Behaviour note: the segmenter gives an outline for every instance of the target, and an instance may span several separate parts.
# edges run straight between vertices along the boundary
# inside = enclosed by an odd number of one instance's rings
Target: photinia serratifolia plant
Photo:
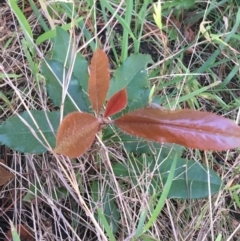
[[[105,108],[103,108],[110,85],[110,80],[109,61],[107,56],[102,50],[98,49],[94,53],[89,68],[89,75],[88,92],[91,105],[96,115],[82,112],[73,112],[64,117],[57,132],[55,153],[62,154],[72,158],[82,155],[91,146],[95,139],[96,134],[106,125],[113,124],[120,128],[123,132],[152,141],[163,143],[174,143],[182,145],[189,148],[195,148],[203,150],[208,150],[219,151],[234,148],[240,146],[240,127],[232,121],[216,114],[186,109],[172,111],[163,109],[152,105],[133,111],[113,120],[108,118],[123,110],[127,104],[127,92],[125,88],[114,94],[108,101]]]

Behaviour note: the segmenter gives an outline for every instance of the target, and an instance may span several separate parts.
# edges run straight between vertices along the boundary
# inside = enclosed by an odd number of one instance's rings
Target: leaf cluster
[[[130,153],[132,152],[140,154],[138,161],[140,164],[144,154],[149,153],[149,140],[159,151],[162,143],[175,143],[186,147],[204,150],[225,150],[240,146],[240,128],[232,121],[212,113],[186,109],[170,111],[166,110],[151,102],[149,82],[145,66],[152,61],[148,55],[136,54],[128,57],[114,73],[112,77],[110,75],[108,58],[104,51],[97,49],[94,53],[88,70],[88,63],[79,53],[75,53],[68,34],[62,28],[57,28],[56,32],[57,36],[54,40],[54,46],[51,59],[46,59],[42,64],[42,72],[46,79],[46,86],[49,96],[60,110],[51,112],[31,110],[12,117],[0,125],[0,142],[17,151],[29,153],[42,153],[47,150],[74,158],[83,154],[90,148],[98,133],[103,130],[103,140],[123,141],[125,149]],[[176,181],[170,190],[169,196],[184,198],[195,198],[207,196],[209,190],[206,182],[208,175],[206,169],[203,165],[196,165],[185,159],[181,159],[182,152],[177,152],[179,172],[175,173],[175,180],[183,180],[183,187],[180,181]],[[164,184],[164,175],[169,172],[173,156],[167,155],[158,159],[147,157],[149,163],[158,163],[162,168],[155,173],[156,177],[152,182],[155,188],[160,176]],[[122,166],[113,165],[113,169],[116,175],[120,175],[119,170],[123,173],[130,170],[128,162],[137,169],[142,170],[141,166],[133,164],[135,159],[130,159]],[[222,182],[213,171],[210,178],[211,194],[216,192],[221,188]],[[117,140],[108,125],[116,125],[121,131]],[[204,169],[198,180],[193,173],[200,173]],[[178,193],[177,190],[186,190],[185,194]],[[189,167],[185,171],[180,168],[185,166]],[[189,192],[189,185],[195,188]],[[202,190],[199,194],[193,190]],[[167,164],[161,163],[164,159]],[[62,114],[64,118],[60,121]],[[135,174],[140,175],[141,171]],[[134,138],[139,137],[144,139]]]
[[[75,112],[68,114],[63,120],[58,131],[55,152],[74,158],[83,154],[92,144],[96,135],[105,125],[114,124],[126,133],[152,141],[162,143],[176,143],[191,148],[197,148],[203,150],[213,150],[218,151],[230,149],[240,146],[240,127],[230,120],[212,113],[186,109],[171,111],[162,109],[160,106],[152,105],[147,106],[122,115],[118,118],[110,121],[106,118],[116,114],[123,110],[127,105],[127,95],[126,84],[123,80],[120,84],[115,84],[113,92],[110,87],[110,98],[108,101],[102,117],[101,112],[109,89],[110,81],[109,65],[107,56],[102,50],[97,49],[94,54],[89,69],[90,69],[88,91],[90,102],[96,116],[87,113]]]

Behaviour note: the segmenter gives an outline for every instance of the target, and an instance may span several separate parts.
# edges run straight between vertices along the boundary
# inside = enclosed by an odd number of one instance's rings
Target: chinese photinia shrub
[[[12,116],[0,125],[0,143],[23,153],[39,154],[48,151],[65,155],[69,157],[77,157],[85,153],[95,140],[96,134],[103,129],[101,135],[104,145],[121,142],[128,157],[123,164],[112,163],[112,168],[117,178],[126,175],[135,175],[135,179],[141,174],[132,169],[145,170],[142,162],[144,154],[150,154],[146,164],[157,165],[159,169],[151,166],[152,170],[156,176],[152,181],[151,186],[159,190],[159,182],[165,183],[173,160],[174,152],[178,157],[177,168],[180,172],[176,170],[169,197],[188,198],[202,198],[215,193],[222,187],[222,182],[218,175],[212,170],[206,171],[207,167],[194,161],[181,158],[184,150],[183,146],[208,150],[224,150],[240,146],[240,128],[232,121],[214,114],[191,110],[184,110],[170,111],[161,109],[158,105],[149,103],[150,95],[150,87],[146,67],[151,61],[150,56],[145,54],[132,54],[114,71],[110,79],[108,58],[102,50],[97,50],[94,54],[89,67],[85,58],[79,53],[75,53],[69,34],[61,28],[57,27],[50,59],[44,59],[41,68],[42,74],[45,78],[46,88],[49,97],[55,106],[61,110],[48,111],[44,110],[27,110],[19,114]],[[3,185],[9,180],[7,173],[4,173]],[[117,126],[120,130],[117,135],[113,125]],[[133,152],[135,159],[129,158]],[[60,120],[63,113],[64,118],[60,124]],[[182,146],[170,144],[166,143],[176,143]],[[152,153],[158,153],[156,158]],[[96,186],[101,185],[96,181]],[[161,143],[165,143],[162,147]]]
[[[55,152],[61,154],[71,157],[77,157],[81,155],[91,146],[95,139],[95,135],[101,130],[104,125],[114,124],[126,133],[152,141],[163,143],[173,143],[182,145],[186,147],[204,150],[210,150],[219,151],[234,148],[240,146],[240,130],[239,126],[230,120],[212,113],[186,109],[171,111],[153,106],[144,107],[123,115],[117,119],[111,120],[107,118],[123,110],[127,104],[127,93],[125,88],[113,94],[107,102],[105,110],[102,109],[108,92],[110,76],[108,66],[108,59],[105,53],[101,50],[97,49],[94,54],[91,61],[90,68],[88,93],[92,108],[95,112],[95,116],[88,113],[75,112],[71,113],[64,118],[57,133],[57,138]]]

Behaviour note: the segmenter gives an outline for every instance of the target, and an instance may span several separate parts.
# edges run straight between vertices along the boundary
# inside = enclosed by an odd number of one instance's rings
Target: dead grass
[[[111,162],[124,161],[126,157],[119,151],[119,146],[107,147],[102,142],[100,146],[96,146],[88,153],[79,159],[73,160],[63,157],[55,158],[50,152],[40,155],[22,154],[11,150],[6,147],[2,147],[1,154],[7,165],[16,178],[1,188],[0,234],[2,238],[9,227],[9,218],[15,225],[24,224],[32,230],[33,240],[107,240],[102,228],[93,222],[96,207],[101,207],[104,201],[104,194],[109,187],[114,191],[113,195],[120,214],[118,240],[128,240],[137,228],[141,208],[149,209],[150,198],[147,192],[149,183],[149,176],[143,173],[138,181],[138,185],[134,185],[130,180],[125,180],[126,186],[121,186],[114,175],[111,166]],[[226,197],[233,194],[228,188],[239,183],[239,153],[234,151],[215,155],[189,151],[185,155],[197,161],[202,161],[217,170],[228,187],[214,196],[201,200],[167,200],[164,209],[149,234],[157,240],[170,241],[175,240],[184,241],[193,240],[197,241],[210,240],[217,240],[217,236],[221,234],[223,240],[240,240],[240,230],[239,218],[235,219],[229,213],[230,207],[226,202]],[[0,123],[16,113],[20,113],[27,109],[53,110],[55,108],[47,96],[44,82],[39,82],[34,78],[23,50],[21,41],[24,36],[8,4],[4,3],[0,5],[0,73],[3,72],[5,76],[0,79],[0,94],[4,94],[4,98],[0,98]],[[171,64],[171,59],[181,51],[182,44],[189,44],[190,37],[184,36],[184,31],[175,26],[182,36],[179,40],[171,43],[165,33],[160,33],[152,23],[148,20],[144,27],[143,40],[149,42],[143,49],[146,53],[150,50],[157,63],[148,69],[151,71],[159,67],[158,75],[152,76],[151,81],[160,85],[161,89],[161,98],[167,104],[191,90],[184,75],[188,69],[194,68],[196,62],[201,66],[204,62],[204,56],[211,55],[210,48],[199,47],[187,49],[190,53],[190,57],[186,57],[188,63],[186,68],[181,68],[176,59]],[[230,114],[234,120],[238,112],[237,108],[224,110],[219,104],[202,96],[197,98],[201,109],[221,110],[225,116]],[[33,29],[38,29],[40,24],[33,13],[26,4],[26,16]],[[177,72],[184,77],[184,81],[178,84],[177,88],[165,85]],[[97,200],[93,200],[93,196],[91,192],[91,183],[94,179],[102,183]],[[68,21],[66,16],[63,12],[61,16],[55,16],[51,23],[56,25]],[[44,43],[39,49],[42,56],[47,56],[51,43]],[[104,35],[98,40],[110,51],[111,46],[110,42],[103,43]],[[115,18],[108,24],[112,28],[117,25]],[[41,56],[37,56],[35,60],[40,69]],[[191,106],[191,102],[185,101],[180,104],[187,107]],[[219,165],[218,160],[219,155],[226,165]],[[26,194],[31,195],[26,203],[23,198]],[[212,76],[208,75],[205,81],[212,82]],[[17,74],[17,78],[9,78],[8,74]],[[235,82],[235,89],[239,92],[239,82]],[[92,54],[84,50],[85,55]],[[233,205],[238,206],[233,199]],[[90,16],[86,12],[84,17]],[[99,155],[96,160],[96,151]],[[124,7],[118,11],[124,11]],[[80,3],[85,5],[84,0]],[[112,66],[117,64],[113,61]]]

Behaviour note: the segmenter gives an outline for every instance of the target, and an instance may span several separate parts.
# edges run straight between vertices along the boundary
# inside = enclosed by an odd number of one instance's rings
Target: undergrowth
[[[239,4],[237,0],[207,1],[182,0],[161,1],[162,25],[157,24],[153,16],[154,12],[153,1],[106,1],[80,0],[69,3],[58,1],[51,2],[27,1],[19,1],[10,0],[0,4],[0,124],[12,116],[31,110],[57,111],[59,109],[49,96],[46,88],[47,82],[42,71],[42,63],[51,57],[54,46],[53,40],[56,35],[56,26],[61,27],[68,32],[73,43],[73,51],[81,54],[89,62],[97,45],[108,54],[112,74],[132,54],[149,54],[154,61],[147,66],[148,79],[154,95],[154,102],[166,109],[193,109],[212,112],[239,123],[239,31],[240,15]],[[79,158],[72,159],[62,156],[57,159],[49,152],[37,155],[18,152],[1,145],[1,165],[9,176],[6,184],[1,187],[0,237],[2,241],[10,228],[9,218],[24,241],[24,234],[31,240],[186,240],[239,240],[240,201],[239,196],[239,149],[220,152],[200,151],[181,147],[181,157],[203,164],[215,171],[223,180],[225,187],[215,195],[200,199],[188,199],[164,198],[153,191],[151,171],[159,168],[157,163],[149,169],[149,160],[161,156],[165,149],[175,151],[176,146],[165,145],[159,149],[152,143],[148,143],[147,147],[150,152],[141,156],[141,167],[130,160],[138,161],[140,153],[131,154],[132,147],[126,150],[125,142],[119,139],[119,132],[109,128],[107,133],[92,145],[91,149]],[[121,163],[125,163],[131,175],[117,175],[112,170],[112,165],[121,167]],[[159,204],[161,207],[149,229],[142,235],[142,231]],[[160,179],[158,192],[162,193],[163,184]],[[140,139],[136,147],[141,150],[143,144]]]

